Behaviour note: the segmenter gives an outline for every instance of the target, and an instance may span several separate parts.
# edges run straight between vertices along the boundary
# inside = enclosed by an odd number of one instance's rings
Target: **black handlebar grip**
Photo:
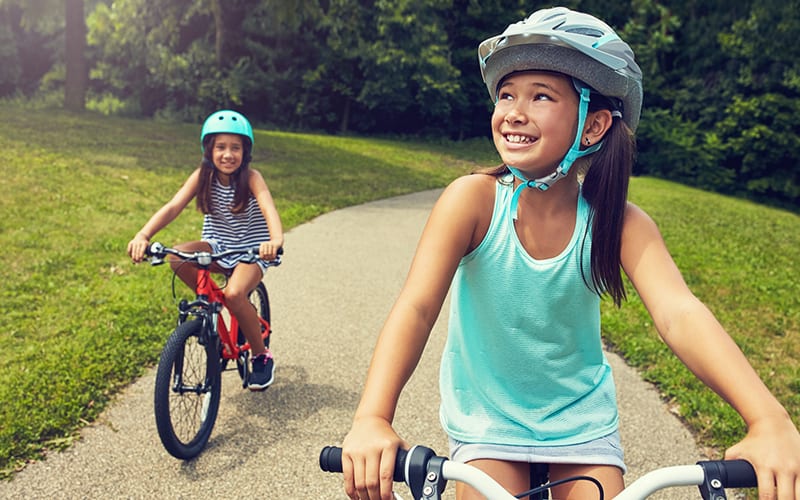
[[[319,463],[321,470],[325,472],[338,473],[342,473],[342,449],[338,447],[326,446],[321,451],[319,459]]]
[[[715,469],[719,478],[722,482],[724,488],[753,488],[757,487],[757,478],[753,466],[748,462],[744,460],[719,460],[715,461],[704,461],[698,462],[706,471],[707,477],[711,468]]]
[[[319,459],[319,464],[322,471],[334,473],[342,473],[342,450],[340,447],[326,446],[321,451]],[[395,463],[393,479],[397,482],[405,482],[405,463],[408,452],[402,449],[398,449]]]
[[[744,460],[732,460],[726,461],[724,469],[727,475],[725,482],[726,486],[730,488],[748,488],[757,487],[757,477],[753,466],[748,462]]]

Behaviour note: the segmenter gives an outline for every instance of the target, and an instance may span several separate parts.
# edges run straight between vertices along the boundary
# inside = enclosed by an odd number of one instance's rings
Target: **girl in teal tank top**
[[[727,458],[746,458],[756,467],[762,491],[789,499],[800,491],[800,435],[783,406],[772,396],[720,323],[689,290],[666,247],[654,221],[626,198],[635,148],[633,138],[642,106],[642,78],[631,49],[607,24],[589,15],[559,7],[538,11],[477,48],[481,74],[495,106],[491,119],[493,142],[504,164],[455,180],[444,191],[434,207],[422,235],[406,281],[380,333],[352,428],[343,442],[344,489],[351,499],[389,499],[396,448],[408,446],[391,427],[400,393],[415,368],[448,292],[452,289],[449,334],[441,365],[441,420],[457,454],[488,473],[515,495],[530,488],[530,462],[547,462],[551,480],[589,474],[601,483],[607,499],[615,497],[623,487],[623,466],[617,446],[617,411],[613,380],[600,343],[599,300],[605,294],[619,307],[626,297],[621,272],[625,272],[649,312],[658,333],[689,369],[740,413],[750,432],[725,454]],[[594,484],[573,481],[554,488],[553,497],[563,499],[598,498]],[[474,499],[477,493],[459,484],[456,491],[458,500]]]

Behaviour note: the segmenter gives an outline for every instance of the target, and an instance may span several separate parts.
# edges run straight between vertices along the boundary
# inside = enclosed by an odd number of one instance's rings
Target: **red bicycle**
[[[188,253],[153,242],[146,253],[152,266],[162,264],[167,255],[174,255],[186,263],[193,263],[198,267],[196,297],[194,301],[180,300],[178,326],[169,337],[162,351],[156,372],[154,402],[156,426],[163,446],[173,456],[180,459],[191,459],[201,452],[209,440],[218,412],[221,393],[221,373],[226,370],[229,360],[234,360],[244,389],[250,374],[249,352],[250,346],[239,329],[237,318],[227,310],[223,290],[212,278],[210,269],[213,263],[227,256],[246,254],[252,262],[258,257],[258,248],[242,250],[229,250],[217,253],[203,252]],[[258,315],[264,341],[268,348],[271,331],[269,301],[266,286],[261,281],[250,295],[250,300]],[[279,265],[282,248],[277,259],[270,262],[271,267]],[[173,296],[175,293],[175,276],[173,276]]]

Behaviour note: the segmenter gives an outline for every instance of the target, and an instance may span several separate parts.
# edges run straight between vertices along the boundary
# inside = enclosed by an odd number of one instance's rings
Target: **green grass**
[[[4,253],[0,355],[0,476],[9,477],[22,463],[69,444],[81,426],[95,418],[117,391],[154,362],[174,319],[168,274],[132,266],[125,254],[125,245],[146,219],[174,193],[199,160],[199,126],[29,110],[7,105],[0,107],[0,149],[5,153],[0,173],[0,243]],[[800,219],[794,215],[652,179],[633,179],[631,197],[657,220],[691,288],[717,313],[792,415],[800,414],[798,362],[798,268],[800,261]],[[473,168],[498,163],[489,141],[428,143],[258,131],[256,135],[254,166],[265,174],[287,229],[331,210],[380,198],[439,187]],[[680,408],[705,445],[723,448],[744,432],[738,417],[693,378],[659,342],[645,311],[631,291],[631,301],[619,310],[604,304],[605,336]],[[197,238],[202,218],[190,208],[157,237],[165,243]]]
[[[735,340],[772,391],[795,418],[800,417],[800,280],[800,219],[797,215],[655,179],[633,179],[630,199],[647,210],[659,225],[666,242],[686,281],[695,294],[708,305]],[[695,431],[703,444],[722,449],[744,435],[744,427],[737,414],[718,397],[704,386],[687,370],[658,338],[650,319],[639,299],[629,286],[630,302],[617,311],[607,303],[604,312],[604,334],[631,364],[640,367],[646,379],[656,383],[665,397],[679,407],[681,414]],[[712,361],[725,363],[711,352],[707,354]]]
[[[0,476],[7,477],[27,460],[69,444],[80,427],[97,416],[113,395],[155,361],[175,318],[168,273],[133,267],[125,253],[126,244],[153,212],[171,197],[200,160],[199,126],[112,118],[92,114],[72,115],[56,111],[24,109],[6,105],[0,107],[0,144],[5,160],[0,167],[0,213],[0,243],[5,257],[0,276],[5,286],[2,291],[3,312],[0,324]],[[455,177],[475,168],[476,164],[464,159],[464,147],[454,153],[451,145],[256,131],[254,165],[265,175],[287,229],[332,210],[377,199],[444,186]],[[198,238],[203,217],[191,206],[157,237],[166,243]],[[496,162],[487,140],[464,144],[489,164]]]

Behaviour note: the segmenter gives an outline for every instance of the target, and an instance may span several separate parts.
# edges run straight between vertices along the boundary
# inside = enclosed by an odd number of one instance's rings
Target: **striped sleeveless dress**
[[[209,243],[212,247],[213,252],[235,249],[246,249],[259,246],[262,242],[270,240],[269,228],[256,199],[251,195],[244,210],[239,213],[233,213],[231,209],[234,197],[234,185],[224,186],[215,178],[211,185],[211,213],[205,215],[200,239]],[[218,264],[225,269],[233,269],[246,255],[233,255],[219,261]],[[258,262],[262,270],[268,266],[266,262],[259,258]]]

